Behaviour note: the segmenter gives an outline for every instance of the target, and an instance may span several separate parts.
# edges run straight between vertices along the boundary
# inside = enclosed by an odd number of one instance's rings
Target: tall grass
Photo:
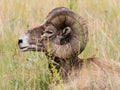
[[[70,8],[82,16],[88,21],[89,35],[89,41],[85,50],[79,57],[83,58],[92,57],[98,57],[102,58],[113,59],[117,61],[120,61],[120,1],[118,0],[21,0],[0,0],[0,90],[47,90],[49,85],[50,81],[47,65],[47,60],[43,53],[31,52],[26,52],[24,53],[19,50],[17,44],[18,37],[25,33],[28,29],[38,26],[45,18],[45,17],[50,10],[56,7],[60,6],[64,6]]]

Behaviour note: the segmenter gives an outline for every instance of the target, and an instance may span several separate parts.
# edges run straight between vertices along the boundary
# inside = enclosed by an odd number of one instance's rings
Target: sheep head
[[[47,53],[51,54],[53,56],[58,57],[63,59],[70,58],[72,56],[74,56],[80,54],[84,49],[87,43],[88,39],[88,32],[86,23],[83,18],[76,14],[72,11],[68,9],[63,7],[59,7],[52,10],[47,16],[45,21],[40,27],[32,29],[33,30],[28,31],[28,33],[24,36],[20,38],[18,42],[19,44],[20,49],[24,51],[32,50],[33,51],[45,51]],[[23,47],[26,45],[24,45],[25,43],[28,48]],[[24,38],[26,39],[23,39]]]

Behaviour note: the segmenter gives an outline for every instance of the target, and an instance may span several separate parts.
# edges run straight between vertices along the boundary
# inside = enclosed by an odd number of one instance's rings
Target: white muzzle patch
[[[19,38],[18,43],[20,50],[25,51],[27,51],[30,45],[29,46],[28,40],[28,36],[23,36]]]

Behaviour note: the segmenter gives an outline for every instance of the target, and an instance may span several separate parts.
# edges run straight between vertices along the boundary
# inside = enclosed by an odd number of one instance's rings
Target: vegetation
[[[47,90],[50,82],[51,80],[47,66],[47,62],[48,62],[44,54],[40,52],[21,52],[18,47],[17,44],[18,38],[23,34],[29,29],[37,26],[41,24],[40,23],[44,21],[45,17],[48,13],[49,10],[50,12],[53,8],[57,7],[62,6],[70,8],[74,11],[82,16],[86,19],[88,23],[89,35],[89,41],[85,50],[79,57],[83,58],[94,57],[104,58],[111,59],[118,61],[120,61],[120,8],[120,1],[118,0],[21,0],[0,0],[0,90]]]

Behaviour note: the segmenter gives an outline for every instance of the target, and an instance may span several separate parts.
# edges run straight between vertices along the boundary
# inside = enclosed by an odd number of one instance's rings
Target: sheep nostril
[[[18,44],[23,43],[23,41],[24,40],[20,39],[18,40]]]

